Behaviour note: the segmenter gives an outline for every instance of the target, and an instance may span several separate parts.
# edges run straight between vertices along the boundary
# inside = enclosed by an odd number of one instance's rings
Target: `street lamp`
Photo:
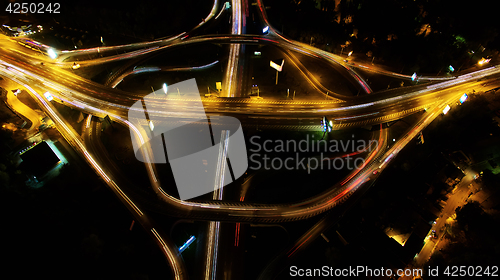
[[[47,55],[48,54],[50,58],[54,59],[58,57],[57,56],[56,52],[52,49],[48,49],[47,51]]]
[[[443,110],[443,114],[447,114],[450,109],[450,107],[448,104]]]
[[[343,49],[347,46],[345,45],[341,45],[341,50],[340,55],[342,55]]]
[[[480,66],[484,65],[484,64],[489,62],[491,59],[487,59],[483,58],[482,59],[478,61],[478,63]]]
[[[283,58],[281,65],[279,65],[275,63],[272,61],[270,61],[270,66],[276,70],[276,86],[278,83],[278,72],[281,72],[282,70],[282,68],[284,64],[284,60]]]

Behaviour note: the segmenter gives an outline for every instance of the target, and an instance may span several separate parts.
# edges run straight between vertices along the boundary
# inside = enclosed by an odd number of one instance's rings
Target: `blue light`
[[[49,101],[52,101],[53,99],[52,95],[48,92],[45,92],[44,94],[45,98]]]
[[[263,28],[263,32],[264,34],[268,32],[269,28],[269,26],[265,26],[267,27]]]
[[[468,96],[465,92],[461,97],[460,99],[460,103],[462,104],[467,100]]]
[[[416,79],[417,75],[418,74],[414,73],[413,74],[411,77],[412,81],[414,81]]]
[[[331,121],[328,121],[326,117],[324,116],[321,121],[321,125],[323,130],[323,132],[331,132],[333,126]]]
[[[193,243],[196,238],[194,237],[196,236],[192,236],[179,248],[179,252],[182,253],[189,245]]]

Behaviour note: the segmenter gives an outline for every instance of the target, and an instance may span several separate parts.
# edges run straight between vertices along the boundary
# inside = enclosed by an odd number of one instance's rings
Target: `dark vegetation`
[[[335,1],[294,0],[265,0],[265,4],[270,7],[267,12],[274,27],[290,38],[313,44],[337,54],[341,52],[345,55],[352,50],[354,58],[390,65],[394,70],[411,73],[415,71],[422,73],[444,73],[450,64],[456,69],[469,67],[483,57],[490,55],[494,56],[500,44],[499,32],[492,1],[479,1],[463,5],[451,0],[426,1],[422,0],[411,1],[393,0],[374,1],[366,0],[342,0],[336,8]]]

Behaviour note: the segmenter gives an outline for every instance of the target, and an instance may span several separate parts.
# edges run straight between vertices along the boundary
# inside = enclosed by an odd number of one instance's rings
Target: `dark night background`
[[[23,179],[12,167],[4,144],[13,144],[13,135],[0,129],[2,148],[0,152],[0,209],[3,214],[0,249],[4,257],[3,265],[11,275],[22,278],[32,275],[46,275],[54,279],[169,279],[171,274],[165,259],[156,246],[137,224],[132,232],[128,229],[133,218],[83,161],[75,159],[59,176],[41,189],[25,187]],[[335,1],[291,0],[264,0],[271,24],[286,36],[344,56],[352,50],[355,59],[372,61],[396,72],[444,74],[450,64],[457,70],[472,67],[483,57],[497,58],[500,45],[498,14],[494,1],[480,1],[460,2],[449,0],[417,0],[413,1],[393,0],[342,0],[335,11]],[[10,17],[10,22],[17,22],[18,18],[46,24],[60,30],[65,26],[89,32],[85,34],[66,30],[86,47],[100,46],[99,37],[103,36],[107,45],[144,41],[166,37],[189,30],[206,17],[211,7],[211,1],[203,0],[175,1],[92,1],[61,1],[61,14]],[[458,224],[451,239],[456,244],[431,259],[431,265],[472,264],[472,260],[482,260],[486,263],[498,262],[499,246],[493,225],[499,221],[472,203],[463,207],[457,214]],[[478,97],[458,110],[457,114],[440,123],[432,123],[428,142],[433,146],[428,153],[439,153],[447,149],[450,142],[457,149],[468,143],[477,143],[479,137],[493,129],[486,108],[488,101]],[[404,150],[393,168],[386,170],[395,174],[391,181],[387,176],[350,214],[358,220],[364,215],[369,219],[384,211],[386,205],[374,205],[373,201],[381,195],[385,201],[404,198],[415,193],[402,191],[394,197],[387,196],[387,189],[400,189],[398,182],[412,176],[418,177],[424,167],[420,166],[413,171],[403,170],[403,158],[422,147],[413,147],[413,150]],[[304,262],[316,260],[328,263],[347,264],[356,259],[355,250],[332,246],[311,247],[301,258]],[[483,179],[485,183],[498,189],[498,176],[487,172]],[[2,103],[1,121],[15,118]],[[7,2],[1,1],[1,20],[9,20],[4,10]],[[61,44],[71,44],[72,40],[59,38]],[[413,186],[423,183],[417,180],[406,185]],[[431,27],[421,32],[425,24]],[[382,190],[382,184],[388,184],[386,190]]]

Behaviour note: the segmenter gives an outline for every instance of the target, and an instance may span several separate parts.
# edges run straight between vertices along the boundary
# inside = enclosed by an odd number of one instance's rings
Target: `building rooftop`
[[[58,163],[59,159],[47,143],[43,141],[32,148],[21,154],[22,164],[22,168],[26,171],[38,177],[41,177],[47,172],[54,167],[54,165]]]

